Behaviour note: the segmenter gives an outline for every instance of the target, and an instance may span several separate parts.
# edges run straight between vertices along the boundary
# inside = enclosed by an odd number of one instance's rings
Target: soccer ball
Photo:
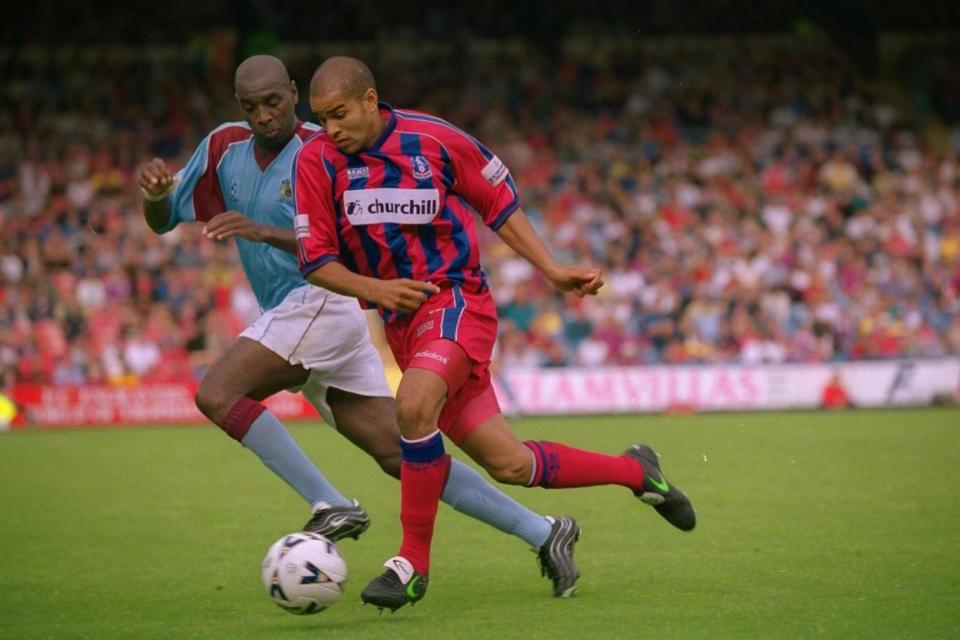
[[[266,553],[262,566],[262,581],[267,593],[276,604],[290,613],[299,614],[311,614],[319,612],[334,604],[341,597],[347,576],[346,562],[335,544],[323,536],[306,531],[285,535],[273,544]]]

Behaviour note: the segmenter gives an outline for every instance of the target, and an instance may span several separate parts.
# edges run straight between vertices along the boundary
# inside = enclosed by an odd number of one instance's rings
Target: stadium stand
[[[399,42],[351,45],[387,79],[380,93],[393,104],[439,113],[481,136],[513,169],[528,213],[561,256],[596,261],[609,269],[608,283],[597,302],[558,297],[489,234],[485,256],[502,316],[499,364],[510,368],[613,364],[818,362],[960,354],[960,130],[955,128],[960,81],[954,71],[923,79],[922,64],[946,65],[950,57],[935,45],[903,47],[885,81],[868,80],[824,39],[783,36],[744,38],[705,36],[631,39],[574,37],[550,48],[529,40],[473,40],[454,56],[450,44]],[[0,126],[0,367],[6,387],[21,382],[64,384],[194,379],[258,311],[241,275],[233,247],[208,242],[190,225],[158,239],[143,224],[133,175],[138,165],[155,155],[181,166],[201,135],[221,121],[238,119],[230,85],[238,53],[235,33],[223,29],[205,32],[185,46],[23,47],[3,52]],[[337,47],[301,44],[277,46],[302,88],[316,63]]]

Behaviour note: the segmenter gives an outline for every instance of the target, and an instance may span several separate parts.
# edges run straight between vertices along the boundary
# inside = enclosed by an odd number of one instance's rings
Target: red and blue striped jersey
[[[343,154],[327,134],[321,134],[304,143],[293,164],[293,185],[300,272],[305,276],[330,261],[339,261],[356,273],[381,279],[408,278],[446,286],[459,285],[467,292],[479,293],[487,289],[487,277],[481,266],[473,215],[475,211],[491,229],[497,230],[520,205],[516,185],[504,163],[474,138],[440,118],[380,104],[381,115],[389,121],[371,148],[352,155]],[[396,315],[381,310],[387,322]]]

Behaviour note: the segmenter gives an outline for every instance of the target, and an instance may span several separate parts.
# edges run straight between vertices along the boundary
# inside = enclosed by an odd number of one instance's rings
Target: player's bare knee
[[[231,407],[229,401],[224,395],[209,387],[201,383],[201,384],[195,395],[195,403],[198,409],[209,419],[216,424],[221,425]]]
[[[396,407],[398,424],[402,435],[409,439],[425,436],[436,428],[431,409],[422,399],[411,395],[397,397]]]

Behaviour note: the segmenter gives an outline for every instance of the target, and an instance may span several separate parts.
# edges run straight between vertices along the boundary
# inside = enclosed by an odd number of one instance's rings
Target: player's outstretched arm
[[[208,238],[218,240],[225,240],[235,237],[239,237],[252,242],[264,242],[291,254],[298,255],[294,230],[255,222],[239,211],[227,211],[218,214],[209,220],[203,227],[203,233]]]
[[[388,311],[412,312],[419,308],[429,295],[440,291],[439,287],[431,283],[406,279],[381,280],[354,273],[338,262],[328,262],[306,275],[306,279],[311,283],[339,294],[369,301]]]
[[[169,196],[173,189],[175,183],[174,176],[162,159],[155,158],[139,169],[138,182],[144,194],[143,212],[146,221],[151,230],[157,232],[167,224],[171,215],[171,208]]]
[[[559,290],[573,292],[578,296],[595,295],[603,284],[603,270],[595,267],[572,265],[561,265],[554,259],[538,234],[529,221],[522,209],[517,209],[496,232],[506,244],[536,267]]]

